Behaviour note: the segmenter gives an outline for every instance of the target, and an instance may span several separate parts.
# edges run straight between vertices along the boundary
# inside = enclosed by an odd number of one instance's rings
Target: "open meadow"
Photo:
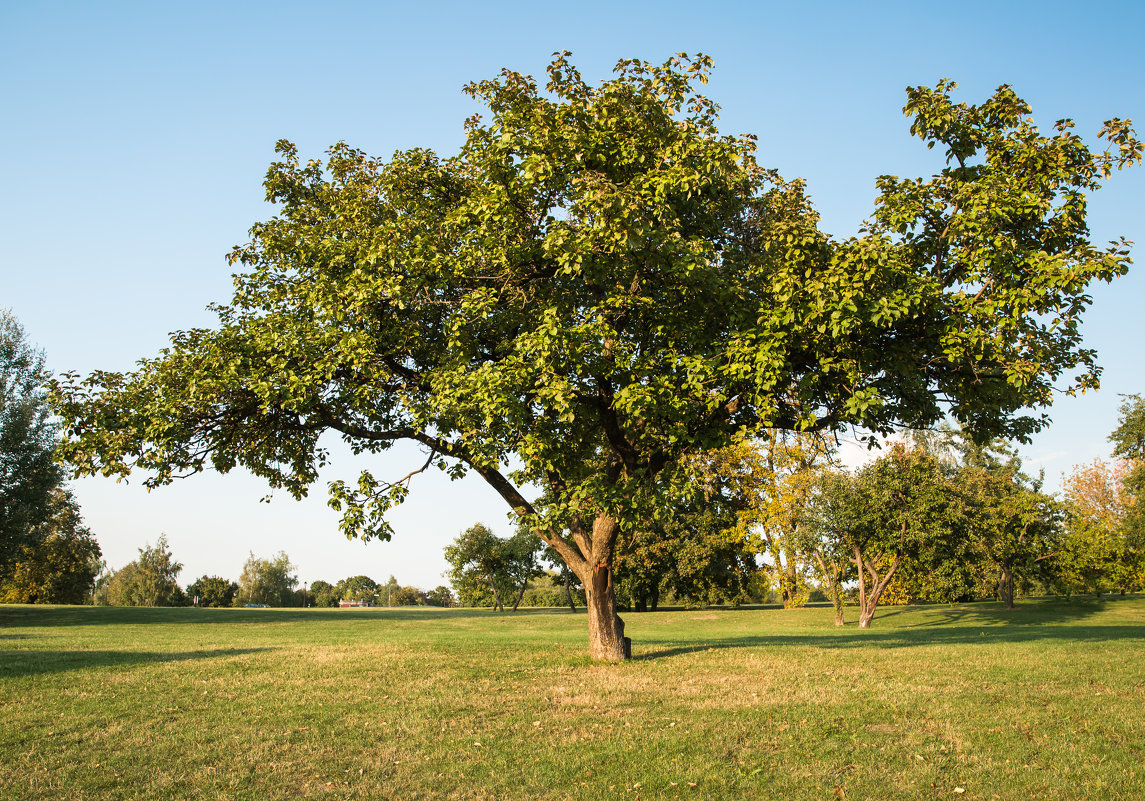
[[[1012,612],[994,604],[891,608],[881,611],[870,631],[833,627],[831,609],[678,611],[626,615],[636,658],[618,666],[588,662],[584,612],[534,611],[498,615],[484,610],[239,610],[0,606],[0,799],[565,799],[635,798],[734,799],[1139,799],[1145,797],[1145,596],[1024,601]]]

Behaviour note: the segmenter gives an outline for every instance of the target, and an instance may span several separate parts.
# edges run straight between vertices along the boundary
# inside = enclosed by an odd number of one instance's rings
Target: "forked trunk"
[[[600,564],[594,567],[586,585],[587,605],[589,629],[590,653],[591,658],[597,661],[620,662],[631,658],[631,640],[624,636],[624,623],[617,614],[610,565]]]
[[[859,577],[859,628],[864,629],[869,628],[876,611],[879,599],[893,577],[901,561],[901,554],[896,554],[891,565],[884,575],[880,576],[875,568],[878,558],[872,560],[864,559],[857,544],[854,548],[856,565]],[[864,570],[871,580],[871,588],[868,594]]]

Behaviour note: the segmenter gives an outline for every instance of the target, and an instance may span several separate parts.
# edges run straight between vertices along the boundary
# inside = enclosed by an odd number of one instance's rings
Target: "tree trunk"
[[[504,607],[501,601],[494,582],[491,576],[487,576],[487,578],[494,602],[494,607],[495,611],[504,611]]]
[[[1005,604],[1008,609],[1014,609],[1014,578],[1012,568],[1003,565],[999,585],[999,594],[1001,599]]]
[[[528,581],[526,580],[521,586],[514,603],[512,609],[513,612],[516,612],[527,588]]]
[[[876,611],[879,599],[893,577],[901,561],[901,554],[896,554],[889,569],[881,578],[873,566],[879,560],[864,560],[858,548],[855,545],[855,560],[859,575],[860,612],[859,617],[859,628],[868,629]],[[869,573],[872,583],[871,592],[867,594],[864,569]]]
[[[564,587],[566,596],[566,600],[571,612],[575,613],[576,609],[571,590],[571,582],[569,574],[569,570],[566,568],[561,571],[564,579]]]
[[[598,564],[593,567],[589,579],[585,584],[586,590],[589,628],[590,654],[592,660],[614,662],[624,661],[631,658],[631,640],[624,636],[624,623],[616,613],[616,606],[612,580],[611,567],[607,564]]]
[[[816,549],[813,554],[820,567],[822,576],[828,585],[835,614],[835,626],[845,626],[844,613],[844,602],[841,590],[842,567],[838,561],[832,561],[830,570],[826,560],[822,553]]]

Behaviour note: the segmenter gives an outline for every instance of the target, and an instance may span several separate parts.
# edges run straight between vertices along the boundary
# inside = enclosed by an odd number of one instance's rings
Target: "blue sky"
[[[552,51],[568,49],[587,79],[605,79],[619,57],[661,62],[675,51],[708,53],[717,65],[707,93],[722,105],[721,129],[758,134],[760,163],[806,179],[827,231],[839,237],[853,232],[871,209],[876,175],[925,175],[941,167],[938,157],[910,138],[902,109],[904,87],[954,78],[965,101],[980,102],[1000,83],[1013,84],[1043,127],[1070,116],[1089,140],[1108,116],[1133,117],[1145,128],[1144,4],[1024,2],[918,3],[422,3],[44,3],[7,0],[0,12],[0,304],[11,308],[56,371],[122,370],[165,345],[169,331],[212,324],[206,304],[229,299],[232,278],[224,257],[253,223],[270,215],[260,184],[278,138],[292,139],[309,158],[341,139],[376,156],[419,145],[449,154],[461,143],[463,118],[478,110],[460,87],[506,67],[541,76]],[[75,491],[112,567],[131,561],[142,544],[165,532],[189,582],[203,573],[237,577],[248,551],[263,556],[285,549],[308,582],[362,573],[430,587],[442,582],[441,547],[475,521],[509,531],[502,504],[478,482],[426,478],[394,517],[397,536],[389,543],[348,542],[341,537],[320,486],[304,504],[282,497],[262,505],[265,488],[249,476],[200,476],[152,493],[101,479],[78,480]],[[1115,424],[1119,393],[1145,391],[1140,308],[1145,282],[1140,268],[1113,285],[1096,287],[1085,334],[1105,368],[1102,391],[1054,404],[1054,425],[1023,450],[1030,464],[1044,466],[1052,483],[1073,464],[1108,455],[1107,434]],[[1091,200],[1091,230],[1099,243],[1122,235],[1145,244],[1145,167],[1120,174]],[[346,457],[334,465],[329,477],[352,477],[362,465]],[[371,465],[402,475],[401,453]]]

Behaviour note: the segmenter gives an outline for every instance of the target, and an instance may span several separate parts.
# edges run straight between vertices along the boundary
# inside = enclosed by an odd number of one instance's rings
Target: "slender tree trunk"
[[[512,609],[513,612],[516,612],[527,588],[528,581],[527,579],[521,586],[514,602]]]
[[[841,590],[841,583],[842,567],[839,561],[833,561],[829,570],[826,560],[821,552],[813,549],[813,554],[820,567],[821,573],[828,585],[835,614],[835,626],[845,626],[844,613],[844,602]]]
[[[657,611],[659,598],[659,589],[657,589],[652,592],[650,603],[650,610],[654,612]]]
[[[494,602],[494,610],[504,612],[504,606],[500,598],[495,584],[491,576],[487,576],[488,581]]]
[[[1001,599],[1005,604],[1008,609],[1014,609],[1014,578],[1012,568],[1003,565],[999,585],[999,594]]]
[[[576,613],[576,608],[571,591],[571,582],[568,569],[567,567],[562,570],[566,600],[571,612]]]

